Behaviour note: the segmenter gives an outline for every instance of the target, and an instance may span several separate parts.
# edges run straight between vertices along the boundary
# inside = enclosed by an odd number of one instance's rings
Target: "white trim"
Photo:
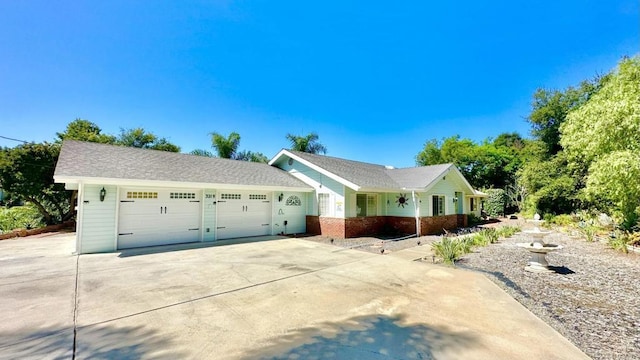
[[[114,242],[113,251],[117,251],[118,249],[119,227],[120,223],[119,218],[120,204],[120,192],[121,188],[120,186],[116,186],[116,200],[115,207],[116,205],[115,218],[115,225]]]
[[[280,185],[276,186],[252,185],[230,184],[207,183],[189,182],[181,182],[157,180],[105,178],[93,177],[73,177],[59,176],[54,178],[56,183],[74,184],[82,182],[86,184],[100,184],[133,187],[151,187],[174,188],[189,188],[201,190],[208,189],[226,189],[249,190],[274,191],[284,189],[294,192],[312,192],[315,190],[310,187],[284,187]]]
[[[81,242],[82,236],[83,224],[84,202],[84,185],[81,181],[78,184],[77,208],[76,231],[76,254],[82,254],[82,240]]]
[[[360,191],[361,187],[337,175],[294,154],[290,152],[283,148],[273,159],[269,161],[268,165],[273,165],[281,156],[285,155],[318,172],[321,174],[326,176],[356,191]],[[297,173],[297,171],[290,171],[289,173],[293,174]]]

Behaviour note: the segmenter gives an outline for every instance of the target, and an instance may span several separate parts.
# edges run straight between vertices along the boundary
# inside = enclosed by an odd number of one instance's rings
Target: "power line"
[[[30,143],[27,141],[21,140],[8,137],[7,137],[0,135],[0,138],[6,139],[8,140],[20,142],[25,143]]]

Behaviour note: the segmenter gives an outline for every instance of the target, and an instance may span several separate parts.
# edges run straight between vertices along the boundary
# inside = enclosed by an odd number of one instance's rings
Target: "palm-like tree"
[[[218,133],[214,132],[209,135],[211,135],[212,147],[216,150],[218,157],[230,159],[234,159],[236,155],[240,140],[240,135],[235,132],[230,133],[228,137],[226,137]]]
[[[299,136],[288,133],[285,137],[291,142],[291,150],[299,151],[304,152],[315,154],[326,154],[327,150],[325,146],[318,142],[319,137],[317,133],[313,132],[305,136]]]

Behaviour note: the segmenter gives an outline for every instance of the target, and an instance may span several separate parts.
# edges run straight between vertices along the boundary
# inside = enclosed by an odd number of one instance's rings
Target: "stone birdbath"
[[[536,225],[533,230],[522,231],[533,240],[530,242],[520,243],[516,244],[517,246],[528,250],[531,254],[528,265],[524,268],[527,271],[538,273],[551,273],[555,271],[549,269],[549,265],[546,259],[546,255],[550,252],[562,249],[562,246],[554,244],[548,244],[543,241],[544,237],[550,234],[553,231],[543,231],[538,228]],[[533,221],[537,225],[543,221],[538,214],[536,214]]]

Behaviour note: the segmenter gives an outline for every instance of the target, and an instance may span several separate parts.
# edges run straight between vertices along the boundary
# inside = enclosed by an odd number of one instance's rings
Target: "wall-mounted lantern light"
[[[101,202],[104,201],[106,195],[106,191],[104,187],[100,190],[99,196],[100,194],[100,200]]]
[[[455,204],[458,200],[458,198],[456,197],[455,198],[454,196],[453,201]]]
[[[278,197],[278,201],[281,202],[282,202],[282,201],[284,197],[283,193],[281,193]]]

